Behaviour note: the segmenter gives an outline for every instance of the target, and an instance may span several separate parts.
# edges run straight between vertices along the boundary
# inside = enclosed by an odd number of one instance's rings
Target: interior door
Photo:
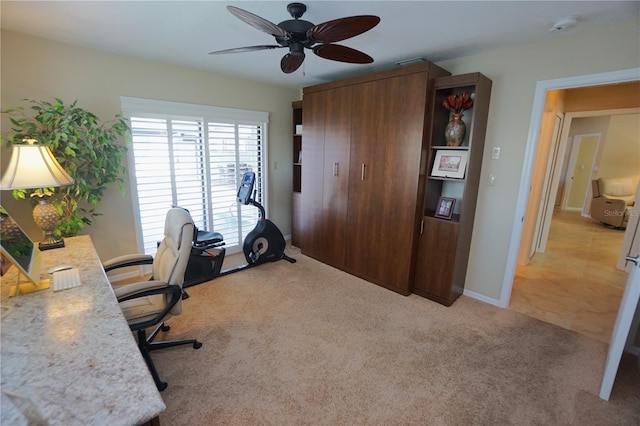
[[[529,254],[529,259],[533,258],[536,252],[544,253],[546,246],[546,242],[548,235],[555,203],[553,197],[553,190],[552,179],[556,172],[556,168],[560,166],[559,161],[562,161],[559,157],[560,149],[560,133],[563,116],[558,114],[555,118],[552,140],[551,151],[549,155],[542,191],[542,196],[531,246]]]
[[[599,396],[602,399],[609,400],[623,351],[629,340],[635,337],[631,333],[634,316],[637,310],[640,299],[640,265],[639,260],[640,258],[637,253],[634,257],[629,256],[627,260],[634,263],[627,282],[616,321],[614,327],[607,357]]]
[[[621,357],[626,346],[629,350],[632,346],[640,346],[640,336],[638,336],[638,330],[640,319],[640,264],[638,255],[640,254],[640,192],[636,192],[635,203],[628,222],[618,268],[627,270],[629,275],[614,327],[605,366],[600,392],[600,399],[609,400]]]

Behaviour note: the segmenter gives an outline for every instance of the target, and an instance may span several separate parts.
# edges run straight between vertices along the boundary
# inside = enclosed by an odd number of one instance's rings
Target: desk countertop
[[[52,288],[11,298],[6,297],[10,284],[7,279],[2,284],[2,307],[11,309],[1,320],[1,389],[26,397],[50,425],[86,425],[91,424],[132,425],[142,423],[157,416],[165,407],[119,306],[89,236],[65,238],[66,247],[42,252],[42,270],[44,274],[53,266],[63,264],[78,267],[82,286],[54,293]],[[3,393],[0,423],[10,425],[27,424],[25,420],[7,396]]]

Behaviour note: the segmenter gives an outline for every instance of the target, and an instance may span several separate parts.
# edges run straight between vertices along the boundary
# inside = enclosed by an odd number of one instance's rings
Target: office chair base
[[[202,347],[202,343],[194,339],[175,341],[153,342],[159,331],[165,332],[170,330],[170,326],[168,326],[164,323],[161,323],[147,338],[145,329],[138,330],[138,345],[156,385],[159,391],[165,390],[167,386],[167,382],[160,380],[159,375],[150,354],[150,351],[189,344],[195,349]]]

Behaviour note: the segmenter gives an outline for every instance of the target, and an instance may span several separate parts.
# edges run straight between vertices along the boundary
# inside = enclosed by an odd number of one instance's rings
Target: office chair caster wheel
[[[170,330],[170,326],[167,325],[163,323],[160,328],[163,332],[166,332]]]
[[[157,387],[158,391],[164,391],[167,387],[168,386],[167,382],[159,382],[158,384],[157,382]]]
[[[202,344],[203,343],[195,341],[197,342],[193,343],[193,347],[194,349],[198,349],[202,347]]]

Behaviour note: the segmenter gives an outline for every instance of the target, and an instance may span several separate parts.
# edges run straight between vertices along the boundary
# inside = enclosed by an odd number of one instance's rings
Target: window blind
[[[229,253],[240,252],[242,242],[247,234],[255,225],[258,219],[258,210],[252,206],[243,206],[236,202],[236,196],[241,177],[246,170],[256,173],[255,198],[264,205],[266,197],[264,165],[266,161],[266,112],[258,115],[265,121],[256,121],[246,116],[257,112],[224,109],[186,104],[123,98],[123,111],[130,120],[132,140],[132,148],[130,152],[130,172],[136,207],[135,212],[140,249],[145,253],[154,254],[157,248],[157,242],[163,238],[164,222],[167,210],[175,205],[188,209],[198,229],[220,232],[225,237],[225,244]],[[199,111],[199,116],[187,116]],[[238,116],[237,120],[232,118],[234,111]]]

